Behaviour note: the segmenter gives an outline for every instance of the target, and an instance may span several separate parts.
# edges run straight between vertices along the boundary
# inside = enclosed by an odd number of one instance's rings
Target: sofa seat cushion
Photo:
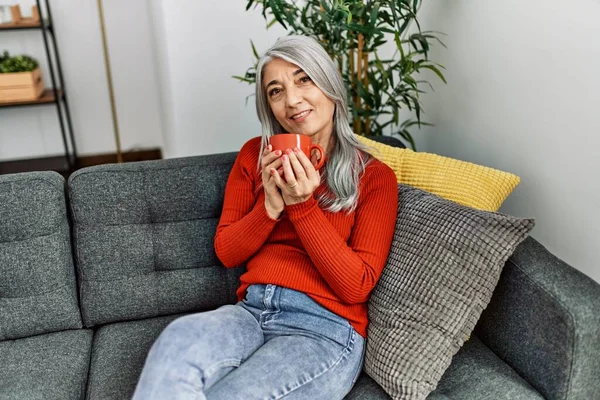
[[[518,400],[527,400],[544,399],[544,397],[502,360],[474,335],[463,346],[454,357],[451,364],[438,384],[436,391],[443,393],[450,399],[468,399],[491,400],[503,399]]]
[[[111,399],[127,399],[132,397],[148,352],[156,339],[162,331],[170,322],[186,314],[167,316],[135,321],[110,324],[99,328],[94,335],[92,357],[87,396],[88,400]],[[513,399],[543,399],[543,397],[474,335],[461,348],[453,358],[450,366],[444,374],[436,390],[427,396],[427,400],[475,399],[480,400]],[[376,382],[363,372],[351,392],[346,396],[345,400],[389,400],[390,398]]]
[[[507,364],[499,358],[484,344],[474,335],[461,348],[453,358],[451,364],[442,377],[435,391],[429,394],[426,400],[459,400],[496,400],[500,399],[525,400],[543,399],[544,397],[522,378]],[[350,394],[344,400],[389,400],[390,398],[380,386],[368,375],[363,372]]]
[[[97,329],[94,336],[90,374],[86,399],[92,400],[131,399],[148,353],[152,345],[164,328],[172,321],[185,314],[174,315],[128,322],[115,323],[103,326]]]
[[[80,399],[84,396],[89,366],[93,334],[91,330],[69,330],[13,340],[0,341],[0,400],[49,400]]]

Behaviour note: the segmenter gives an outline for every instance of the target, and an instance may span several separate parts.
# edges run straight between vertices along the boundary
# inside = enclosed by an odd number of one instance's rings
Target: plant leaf
[[[423,65],[419,68],[425,68],[431,70],[446,84],[447,84],[447,82],[444,76],[441,72],[436,66],[432,65]]]
[[[259,59],[259,55],[252,40],[250,40],[253,53],[254,57],[258,60]]]

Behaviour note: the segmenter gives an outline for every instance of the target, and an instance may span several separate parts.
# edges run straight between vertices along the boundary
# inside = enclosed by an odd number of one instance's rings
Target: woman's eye
[[[280,89],[276,88],[273,89],[269,91],[269,96],[272,96],[279,93],[280,91]]]
[[[311,78],[307,76],[303,76],[305,77],[300,78],[300,82],[305,83],[311,81]]]

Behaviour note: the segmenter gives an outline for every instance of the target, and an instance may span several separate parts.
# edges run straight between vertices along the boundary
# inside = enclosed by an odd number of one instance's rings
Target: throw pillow
[[[534,219],[522,218],[499,213],[483,211],[461,205],[409,185],[400,184],[398,214],[395,233],[387,264],[371,296],[368,306],[369,318],[368,337],[365,360],[365,370],[394,399],[424,399],[434,390],[453,357],[471,333],[483,310],[487,307],[506,261],[516,248],[528,235],[535,223]]]
[[[463,205],[486,211],[497,211],[503,202],[519,183],[520,178],[514,174],[464,161],[429,153],[417,152],[410,149],[394,147],[357,135],[358,140],[375,150],[371,152],[373,156],[391,167],[396,174],[398,183],[402,183],[417,187]]]

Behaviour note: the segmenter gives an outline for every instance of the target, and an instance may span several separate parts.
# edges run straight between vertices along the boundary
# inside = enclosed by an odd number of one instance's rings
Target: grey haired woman
[[[251,139],[240,150],[227,182],[222,213],[215,237],[215,251],[223,265],[229,268],[245,264],[247,271],[241,276],[237,304],[179,318],[166,327],[150,350],[134,396],[138,399],[341,399],[350,391],[362,369],[367,329],[367,300],[384,267],[394,232],[398,200],[396,179],[392,170],[372,157],[355,137],[349,125],[345,85],[334,63],[316,40],[300,36],[280,38],[261,58],[257,70],[256,97],[257,113],[263,129],[262,135]],[[325,165],[317,171],[312,161],[298,149],[272,151],[269,138],[280,133],[296,133],[308,136],[325,150]]]

